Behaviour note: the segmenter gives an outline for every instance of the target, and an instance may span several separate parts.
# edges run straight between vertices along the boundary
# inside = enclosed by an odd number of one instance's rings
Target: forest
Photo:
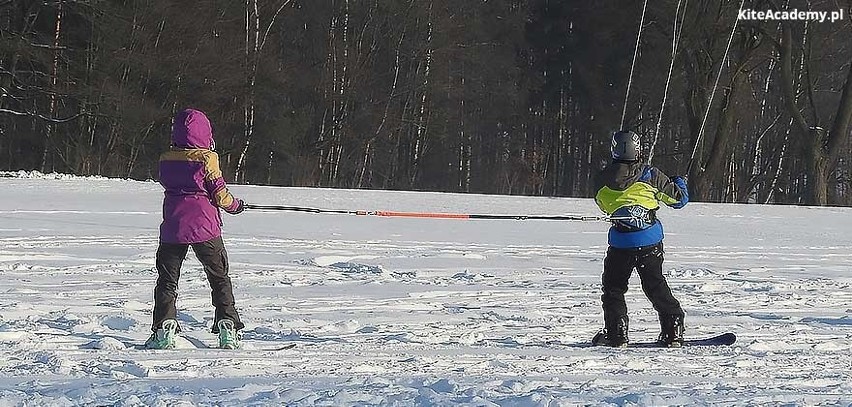
[[[156,180],[159,154],[168,149],[173,114],[189,106],[204,111],[211,120],[223,170],[228,183],[578,197],[594,196],[594,176],[610,159],[610,136],[622,128],[642,135],[645,159],[669,175],[688,175],[692,201],[852,206],[852,0],[598,0],[0,0],[0,168]],[[844,13],[838,20],[743,18],[744,11],[795,10]]]

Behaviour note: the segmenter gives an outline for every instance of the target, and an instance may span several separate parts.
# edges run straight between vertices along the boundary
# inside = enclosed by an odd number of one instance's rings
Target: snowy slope
[[[599,222],[414,219],[256,211],[225,217],[225,232],[238,304],[247,327],[244,333],[246,349],[234,351],[212,349],[210,294],[200,265],[191,255],[184,266],[179,299],[179,319],[186,334],[176,351],[136,350],[148,335],[162,190],[158,183],[6,172],[0,180],[0,405],[250,405],[339,406],[357,405],[480,406],[667,405],[852,404],[852,238],[852,209],[836,208],[693,204],[680,211],[662,209],[659,214],[666,228],[667,276],[687,313],[687,337],[732,330],[740,336],[737,346],[723,348],[639,349],[590,348],[585,345],[600,326],[599,283],[607,224]],[[519,214],[598,214],[591,200],[401,192],[234,186],[231,191],[251,203],[347,209]],[[628,297],[632,339],[653,339],[658,331],[656,316],[634,277]]]

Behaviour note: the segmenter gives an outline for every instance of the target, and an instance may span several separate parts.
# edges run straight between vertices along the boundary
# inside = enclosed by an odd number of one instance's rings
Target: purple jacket
[[[232,214],[239,209],[240,203],[227,189],[219,165],[219,156],[212,150],[213,144],[212,128],[208,119],[200,110],[186,109],[177,114],[173,125],[171,138],[172,148],[161,155],[159,165],[159,179],[166,191],[163,206],[163,221],[160,227],[160,241],[166,243],[199,243],[221,236],[221,219],[219,207]]]

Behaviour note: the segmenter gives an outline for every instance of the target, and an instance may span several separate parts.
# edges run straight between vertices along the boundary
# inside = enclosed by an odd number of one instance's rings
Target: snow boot
[[[614,347],[626,347],[629,341],[628,336],[629,319],[627,316],[623,316],[611,321],[606,321],[605,328],[596,335],[593,340],[593,344]]]
[[[167,319],[162,322],[161,327],[154,332],[145,343],[145,347],[148,349],[174,349],[176,345],[176,337],[178,330],[178,324],[176,320],[172,319]]]
[[[660,315],[661,332],[657,341],[661,346],[670,347],[680,347],[683,345],[684,337],[684,315]]]
[[[219,348],[224,349],[238,349],[240,346],[240,342],[238,336],[238,332],[235,328],[235,325],[233,321],[229,319],[223,319],[218,322],[219,333],[218,334]]]

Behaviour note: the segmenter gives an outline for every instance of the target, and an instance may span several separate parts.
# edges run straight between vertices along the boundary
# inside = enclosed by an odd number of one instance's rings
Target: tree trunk
[[[256,105],[256,85],[260,53],[277,16],[292,0],[285,0],[277,10],[266,27],[264,34],[261,37],[261,18],[259,12],[257,0],[246,0],[245,25],[246,34],[245,39],[246,90],[245,100],[243,109],[244,121],[243,141],[238,158],[235,171],[235,181],[239,183],[246,183],[246,164],[247,154],[253,140],[254,132]]]
[[[247,153],[252,141],[254,127],[255,105],[255,88],[257,73],[260,43],[260,19],[257,0],[246,0],[245,25],[246,32],[245,41],[246,86],[246,92],[243,110],[244,115],[243,131],[243,140],[235,171],[235,181],[239,183],[245,182],[245,165]]]
[[[828,178],[835,168],[838,156],[848,136],[850,125],[852,121],[852,68],[850,68],[837,109],[834,122],[827,132],[817,123],[810,125],[796,103],[792,65],[792,34],[789,22],[783,24],[780,46],[782,73],[782,89],[786,106],[800,132],[806,137],[802,146],[808,172],[807,195],[807,203],[817,205],[826,205],[828,201]],[[813,89],[807,89],[811,94]],[[812,88],[813,84],[806,84]]]
[[[56,112],[58,72],[60,53],[59,47],[61,30],[63,13],[63,0],[59,0],[57,4],[57,9],[54,30],[53,53],[53,59],[50,78],[51,86],[49,100],[49,116],[52,118],[56,117]],[[48,167],[50,150],[54,143],[52,139],[53,133],[55,126],[53,122],[47,120],[46,126],[43,155],[42,154],[41,171],[44,173],[48,172]]]
[[[694,188],[694,194],[698,201],[711,201],[713,197],[713,190],[720,191],[719,196],[720,200],[725,188],[723,184],[725,179],[723,166],[725,158],[729,155],[728,146],[734,133],[736,113],[736,101],[739,89],[746,75],[735,71],[730,86],[725,95],[721,114],[707,161],[699,177],[695,177]]]
[[[366,142],[363,158],[357,178],[356,188],[362,188],[365,182],[366,175],[370,170],[373,151],[373,142],[380,137],[388,117],[391,104],[396,96],[400,70],[400,55],[403,41],[405,37],[405,32],[403,28],[403,32],[400,36],[397,45],[394,62],[394,75],[391,87],[382,117],[373,137]]]
[[[417,128],[415,141],[411,159],[411,169],[409,181],[409,187],[416,188],[419,181],[419,165],[427,134],[428,118],[427,104],[429,91],[433,48],[432,42],[433,36],[433,24],[432,19],[433,1],[430,1],[428,6],[427,29],[426,45],[425,55],[423,63],[424,69],[422,85],[422,90],[417,116]]]
[[[838,106],[834,121],[830,130],[828,144],[827,143],[829,163],[830,163],[829,170],[834,171],[838,158],[843,147],[847,140],[852,129],[852,66],[849,65],[846,80]]]

